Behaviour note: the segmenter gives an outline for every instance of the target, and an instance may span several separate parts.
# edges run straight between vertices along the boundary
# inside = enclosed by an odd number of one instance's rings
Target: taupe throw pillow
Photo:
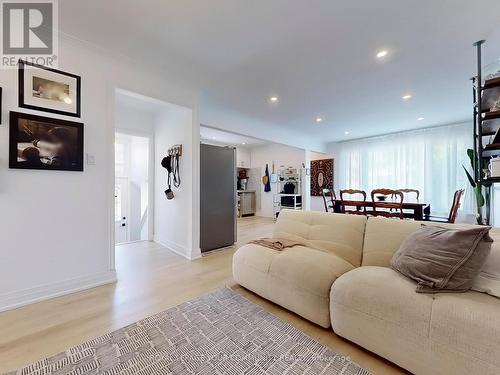
[[[422,225],[420,229],[408,236],[394,255],[391,261],[392,268],[408,278],[415,280],[418,284],[416,291],[420,293],[453,292],[463,292],[470,289],[475,278],[479,273],[489,254],[492,240],[489,234],[490,227],[480,227],[463,230],[442,228],[442,227]]]

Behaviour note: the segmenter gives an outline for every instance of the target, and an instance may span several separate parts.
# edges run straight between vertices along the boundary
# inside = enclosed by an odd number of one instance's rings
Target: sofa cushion
[[[500,232],[498,229],[494,229],[489,232],[495,242],[492,247],[490,254],[487,259],[485,264],[477,278],[476,278],[472,287],[473,290],[489,294],[496,297],[500,298]]]
[[[299,241],[309,247],[340,257],[355,266],[359,266],[361,262],[364,234],[367,219],[363,216],[301,211],[289,210],[282,210],[280,214],[276,225],[274,237]]]
[[[390,268],[368,266],[358,268],[339,277],[332,286],[330,304],[332,326],[335,333],[393,362],[415,374],[457,375],[486,374],[491,375],[500,374],[500,300],[487,295],[471,291],[458,294],[415,294],[416,283],[402,276]]]
[[[394,254],[399,248],[402,242],[412,233],[420,228],[422,222],[390,219],[378,217],[370,217],[367,222],[363,248],[363,253],[362,266],[377,266],[390,267],[390,262]],[[444,228],[467,229],[479,227],[475,225],[459,224],[449,224],[426,222],[426,225],[439,226]],[[491,236],[495,239],[500,232],[500,228],[493,228],[490,232]],[[493,243],[492,247],[500,246],[500,242]]]
[[[240,248],[233,256],[233,278],[242,286],[300,315],[309,320],[326,328],[330,327],[329,304],[329,295],[331,286],[337,277],[354,268],[350,263],[335,255],[307,247],[299,246],[278,251],[253,244],[249,244]]]
[[[496,369],[496,374],[500,374],[500,300],[482,293],[471,292],[456,294],[437,294],[433,306],[431,323],[429,333],[434,348],[446,348],[448,352],[446,356],[450,362],[455,362],[455,356],[464,356],[470,358],[471,362],[478,361],[488,363]],[[452,367],[449,373],[456,373],[456,369]]]
[[[332,306],[341,305],[349,307],[349,309],[362,312],[366,314],[398,326],[403,330],[410,331],[423,336],[427,336],[431,317],[431,309],[433,297],[429,295],[415,293],[416,283],[399,274],[395,271],[385,267],[372,267],[368,266],[354,269],[338,278],[332,287],[330,297]],[[335,316],[333,309],[331,318],[333,324],[339,317]]]
[[[418,283],[416,291],[420,293],[453,292],[461,292],[469,290],[485,262],[490,252],[492,240],[489,234],[490,227],[478,227],[464,230],[422,225],[419,229],[408,236],[402,243],[400,247],[393,257],[391,263],[392,268]]]

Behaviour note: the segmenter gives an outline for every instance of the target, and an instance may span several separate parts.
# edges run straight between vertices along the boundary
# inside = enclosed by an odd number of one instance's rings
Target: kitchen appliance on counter
[[[247,190],[248,188],[248,180],[247,169],[243,168],[238,168],[237,187],[238,190]]]
[[[245,179],[238,179],[238,190],[247,190],[248,188],[248,178],[243,178]]]

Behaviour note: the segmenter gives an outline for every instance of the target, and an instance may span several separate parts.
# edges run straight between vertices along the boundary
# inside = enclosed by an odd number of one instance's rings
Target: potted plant
[[[487,181],[480,182],[476,182],[465,166],[463,166],[464,170],[471,185],[475,194],[477,210],[477,214],[476,218],[479,225],[489,225],[490,219],[491,193],[491,189],[492,183]],[[475,151],[471,149],[467,149],[467,154],[469,158],[471,163],[472,169],[474,169]],[[481,170],[481,174],[483,169],[487,169],[489,161],[484,159]]]

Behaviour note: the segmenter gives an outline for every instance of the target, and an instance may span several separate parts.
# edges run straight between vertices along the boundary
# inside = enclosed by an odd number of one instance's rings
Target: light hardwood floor
[[[98,336],[109,332],[203,294],[218,287],[228,286],[285,320],[340,354],[349,356],[363,367],[378,375],[405,374],[403,370],[335,335],[332,331],[321,328],[277,306],[236,285],[231,277],[231,259],[235,250],[252,239],[271,235],[274,223],[270,218],[242,218],[238,224],[238,241],[235,246],[208,254],[201,259],[191,262],[152,242],[146,242],[117,246],[117,261],[118,283],[104,286],[42,302],[0,314],[0,373],[24,366]]]

